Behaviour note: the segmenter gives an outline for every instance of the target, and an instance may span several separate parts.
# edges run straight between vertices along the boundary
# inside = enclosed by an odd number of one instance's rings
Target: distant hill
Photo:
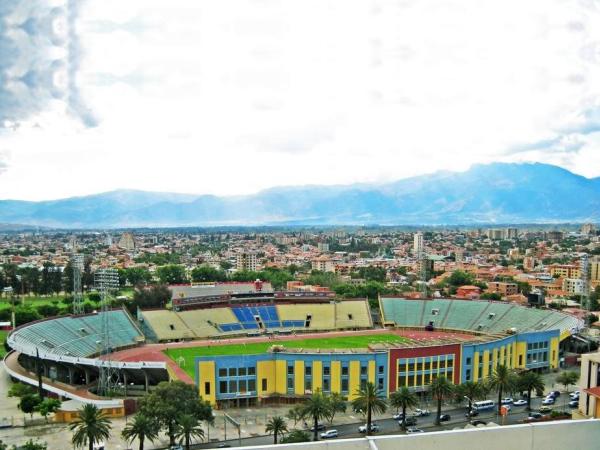
[[[555,166],[537,163],[529,164],[494,163],[486,165],[476,165],[466,172],[442,172],[399,180],[391,183],[376,185],[280,187],[245,196],[225,197],[122,190],[89,196],[37,202],[10,200],[0,201],[0,222],[70,228],[172,226],[258,225],[398,224],[424,224],[533,223],[600,221],[600,178],[589,179]]]

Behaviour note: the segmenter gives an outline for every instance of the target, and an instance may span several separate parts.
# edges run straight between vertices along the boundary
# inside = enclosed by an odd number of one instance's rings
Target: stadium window
[[[248,379],[248,391],[253,392],[256,390],[256,382],[254,379],[250,379],[249,381]]]
[[[384,379],[380,377],[379,379],[378,377],[378,389],[383,390],[384,388]]]
[[[438,368],[438,361],[437,359],[433,359],[435,360],[431,361],[431,370],[437,370]]]
[[[235,368],[229,368],[229,376],[232,377],[237,376],[237,369]]]
[[[323,369],[323,375],[325,376],[329,376],[330,374],[330,366],[324,366]]]
[[[342,376],[348,376],[349,370],[348,371],[348,366],[343,366],[341,372]]]
[[[205,395],[210,395],[211,393],[211,383],[209,382],[205,382],[204,387]]]
[[[415,363],[413,362],[409,362],[408,367],[408,371],[414,371],[415,369]]]
[[[341,383],[341,387],[342,393],[348,393],[348,380],[346,379],[342,379]]]
[[[227,369],[225,368],[220,368],[218,373],[219,377],[226,377],[227,375]]]
[[[306,381],[305,379],[305,390],[310,391],[312,391],[312,381],[311,379],[307,379]]]
[[[466,381],[470,381],[471,379],[471,369],[467,369],[466,372],[466,373],[465,377]]]
[[[307,366],[309,365],[305,366],[305,375],[307,376],[311,376],[312,374],[312,366]]]
[[[327,377],[326,379],[323,379],[323,391],[325,392],[329,392],[330,390],[330,381]]]
[[[466,359],[466,365],[469,365],[470,367],[471,363],[471,359],[472,358],[468,357]]]
[[[262,391],[267,391],[268,387],[268,383],[266,378],[263,378],[261,384],[262,382]]]
[[[242,367],[238,369],[238,376],[246,376],[246,368],[244,367]]]
[[[453,372],[454,371],[450,370],[446,372],[446,376],[449,381],[452,381],[453,379]]]
[[[367,375],[367,366],[365,366],[361,365],[360,370],[360,374],[363,375]]]
[[[289,391],[294,389],[294,381],[293,377],[288,377],[287,382],[287,387],[288,391]]]
[[[247,381],[245,380],[240,380],[238,386],[239,392],[244,393],[247,391]]]
[[[446,363],[447,368],[452,368],[453,366],[453,361],[452,359],[448,359]]]
[[[379,367],[378,365],[378,372],[379,374],[383,374],[385,369],[384,366],[380,365]]]
[[[364,391],[366,388],[367,380],[365,379],[361,379],[360,384],[360,389]]]
[[[237,381],[233,380],[230,380],[229,383],[229,393],[235,393],[238,391],[237,388]]]
[[[219,386],[219,392],[222,393],[227,393],[227,381],[220,381]]]
[[[255,367],[249,367],[248,370],[248,375],[250,375],[254,376],[256,372],[254,371],[256,370]]]
[[[292,365],[288,365],[287,368],[287,374],[289,375],[293,375],[294,373],[294,366]]]
[[[426,360],[424,364],[424,368],[423,370],[427,371],[431,370],[431,361],[427,360],[427,362]]]

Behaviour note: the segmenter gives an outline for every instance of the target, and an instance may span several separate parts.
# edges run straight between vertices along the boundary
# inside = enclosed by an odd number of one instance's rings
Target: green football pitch
[[[375,334],[371,335],[364,335],[324,338],[316,338],[285,340],[275,340],[271,341],[245,344],[215,345],[184,348],[168,349],[164,350],[165,354],[178,363],[183,356],[185,362],[182,368],[193,378],[195,374],[194,367],[194,357],[205,356],[244,355],[251,355],[265,353],[272,345],[281,345],[287,348],[320,349],[335,349],[366,348],[369,344],[382,343],[403,343],[408,341],[408,339],[394,334]]]

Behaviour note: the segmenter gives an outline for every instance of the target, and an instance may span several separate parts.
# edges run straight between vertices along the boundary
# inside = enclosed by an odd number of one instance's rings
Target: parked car
[[[487,422],[486,422],[482,420],[475,420],[471,422],[471,425],[475,426],[482,425],[487,425]]]
[[[542,405],[553,405],[555,403],[555,399],[552,397],[547,397],[542,401]]]
[[[370,432],[376,432],[380,431],[380,428],[378,424],[374,422],[372,422],[370,428]],[[359,426],[359,427],[358,431],[361,433],[366,433],[367,429],[367,424]]]
[[[406,417],[406,418],[404,421],[405,426],[415,426],[417,423],[417,418],[413,416],[408,416],[410,417]],[[402,427],[402,420],[399,420],[398,422]]]
[[[570,394],[570,397],[573,399],[575,397],[579,398],[580,394],[580,391],[578,390]]]
[[[319,434],[322,439],[335,438],[339,436],[338,431],[335,429],[331,429]]]
[[[560,392],[558,391],[551,391],[547,396],[547,397],[551,397],[550,396],[556,399],[556,398],[560,397]]]
[[[318,423],[317,427],[317,431],[321,431],[325,430],[326,426],[322,423]],[[314,424],[310,430],[310,431],[314,432],[315,430]]]
[[[415,427],[411,427],[406,430],[407,434],[411,434],[424,433],[424,430]]]
[[[440,417],[440,422],[450,421],[451,420],[451,416],[448,414],[441,414]]]
[[[501,400],[501,404],[504,405],[512,404],[514,400],[512,399],[514,398],[504,398]]]
[[[579,401],[578,399],[576,400],[571,400],[568,404],[569,407],[573,408],[577,408],[579,405]]]
[[[540,413],[536,412],[531,412],[528,417],[527,420],[537,420],[542,418],[544,416]]]
[[[554,409],[549,406],[542,406],[539,408],[539,412],[542,413],[549,413]]]
[[[513,406],[523,406],[527,405],[527,401],[523,399],[520,399],[513,402]]]
[[[401,413],[397,413],[392,416],[392,418],[395,420],[401,420],[403,418],[403,414]]]
[[[431,414],[431,411],[427,409],[415,409],[415,413],[413,414],[417,417],[428,416]]]

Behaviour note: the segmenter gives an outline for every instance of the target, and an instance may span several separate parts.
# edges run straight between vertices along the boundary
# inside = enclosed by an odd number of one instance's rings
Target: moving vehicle
[[[472,404],[472,409],[479,411],[484,410],[489,410],[493,409],[496,405],[494,401],[490,400],[485,400],[481,401],[477,401]]]
[[[451,420],[451,416],[448,414],[441,414],[440,417],[440,422],[450,421]]]
[[[556,398],[560,397],[560,392],[558,391],[552,391],[545,397],[552,397],[556,399]]]
[[[475,417],[479,415],[479,412],[477,410],[473,409],[465,413],[465,417]]]
[[[549,413],[554,409],[549,406],[542,406],[539,408],[539,412],[542,413]]]
[[[427,409],[415,409],[414,415],[417,417],[428,416],[431,414],[431,411]]]
[[[335,429],[331,429],[319,434],[322,439],[335,438],[339,436],[338,431]]]
[[[504,405],[512,404],[514,402],[513,398],[504,398],[501,400],[501,404]]]
[[[380,428],[378,424],[374,422],[372,422],[370,428],[370,432],[376,432],[380,431]],[[361,433],[366,433],[367,429],[367,424],[359,426],[359,427],[358,431]]]
[[[542,401],[542,405],[553,405],[555,402],[555,398],[553,397],[547,397]]]
[[[417,424],[417,420],[416,417],[412,416],[408,416],[404,421],[404,425],[407,426],[413,426]],[[401,420],[399,420],[398,423],[401,427],[403,423],[403,421]]]
[[[395,420],[401,420],[403,418],[403,414],[401,413],[397,413],[392,416],[392,418]]]
[[[520,399],[513,402],[513,406],[523,406],[527,405],[527,401],[523,399]]]
[[[544,416],[540,413],[536,412],[531,412],[528,417],[527,420],[537,420],[542,418]]]
[[[424,433],[424,430],[415,427],[411,427],[406,430],[407,434],[411,434]]]
[[[323,423],[318,423],[317,427],[317,431],[321,431],[325,430],[326,427],[325,426]],[[310,430],[310,431],[314,432],[315,430],[314,424]]]

